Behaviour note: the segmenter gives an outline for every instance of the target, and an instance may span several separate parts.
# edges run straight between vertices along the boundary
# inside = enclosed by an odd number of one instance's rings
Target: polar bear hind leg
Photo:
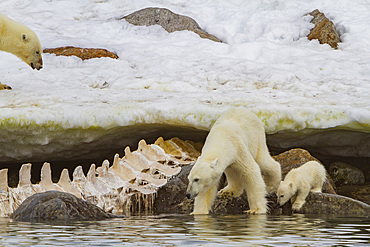
[[[320,193],[322,192],[322,188],[326,178],[325,176],[324,179],[317,182],[310,191],[316,193]]]
[[[322,191],[322,186],[318,187],[316,187],[311,189],[311,192],[317,193],[321,193]]]
[[[243,181],[242,178],[239,168],[238,170],[236,164],[233,164],[226,168],[224,172],[226,176],[227,183],[226,187],[220,190],[219,195],[222,197],[239,197],[242,193],[244,189],[244,187],[241,181]]]
[[[247,211],[247,214],[263,214],[267,213],[266,188],[264,181],[261,174],[260,168],[249,152],[243,153],[244,159],[239,160],[244,162],[239,164],[241,177],[242,180],[239,182],[243,183],[244,188],[247,192],[248,202],[250,210]]]
[[[262,151],[261,149],[256,160],[256,162],[259,164],[264,181],[266,185],[267,194],[268,193],[276,193],[281,180],[281,168],[280,164],[271,157],[268,150],[266,145]]]

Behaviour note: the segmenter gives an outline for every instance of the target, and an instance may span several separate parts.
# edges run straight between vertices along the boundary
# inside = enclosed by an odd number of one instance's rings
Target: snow
[[[44,69],[35,72],[13,55],[1,51],[0,68],[1,82],[10,85],[14,90],[0,90],[0,145],[4,145],[0,156],[9,156],[10,149],[25,147],[37,143],[44,146],[58,140],[67,130],[101,128],[107,130],[122,126],[133,126],[145,123],[170,124],[208,129],[221,113],[231,107],[243,106],[252,109],[265,123],[267,133],[316,129],[341,128],[370,133],[370,3],[366,0],[317,0],[307,1],[285,0],[252,0],[247,2],[242,0],[217,1],[173,0],[162,1],[154,0],[129,1],[119,0],[53,0],[43,1],[21,0],[1,0],[0,5],[3,14],[28,26],[36,32],[44,48],[71,46],[95,48],[104,48],[117,53],[119,59],[102,58],[83,61],[76,57],[66,57],[43,53]],[[146,7],[165,7],[176,13],[186,15],[196,20],[203,30],[221,39],[224,43],[218,43],[202,38],[190,31],[168,33],[159,26],[134,26],[119,18]],[[305,15],[317,8],[334,22],[343,42],[335,50],[327,45],[320,45],[318,41],[309,41],[306,36],[314,25],[310,23],[312,17]],[[97,136],[86,135],[80,136],[86,142],[93,141]],[[81,142],[80,137],[69,141],[71,145]]]

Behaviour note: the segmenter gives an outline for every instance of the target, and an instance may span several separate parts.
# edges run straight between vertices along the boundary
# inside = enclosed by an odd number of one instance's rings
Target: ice
[[[28,26],[36,32],[44,49],[68,45],[95,48],[105,48],[118,54],[119,59],[102,58],[83,61],[76,57],[64,57],[43,53],[44,69],[35,72],[13,55],[1,51],[0,68],[0,81],[11,86],[13,91],[0,90],[0,156],[32,156],[32,145],[49,145],[50,151],[96,140],[102,136],[103,132],[93,134],[82,131],[97,128],[108,130],[116,127],[155,123],[177,125],[208,129],[218,116],[228,108],[241,106],[250,108],[263,120],[268,134],[286,131],[298,131],[310,129],[342,128],[366,132],[370,130],[370,31],[370,6],[367,0],[340,1],[336,0],[298,2],[294,0],[254,0],[246,2],[241,0],[219,1],[172,0],[164,1],[149,0],[137,1],[108,0],[98,1],[85,0],[75,1],[69,0],[59,1],[1,0],[0,5],[3,14]],[[176,13],[186,15],[196,20],[203,29],[221,39],[223,43],[202,39],[195,33],[188,31],[168,33],[159,26],[144,27],[132,25],[123,20],[116,19],[146,7],[165,7]],[[337,51],[326,45],[320,45],[318,41],[309,41],[306,37],[313,25],[309,22],[312,17],[304,15],[317,8],[334,21],[343,41]],[[78,129],[80,134],[75,136],[63,131]]]

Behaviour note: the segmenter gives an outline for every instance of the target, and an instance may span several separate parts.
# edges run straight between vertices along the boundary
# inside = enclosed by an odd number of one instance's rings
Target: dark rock
[[[315,27],[311,30],[309,36],[308,34],[308,39],[310,40],[314,39],[318,39],[321,45],[322,44],[329,44],[332,48],[337,49],[338,43],[341,42],[338,34],[335,29],[333,22],[328,19],[325,15],[318,10],[317,9],[308,14],[314,17],[311,21],[311,23],[315,24]]]
[[[275,156],[272,157],[281,164],[282,172],[282,179],[284,179],[286,175],[291,169],[299,167],[309,161],[316,161],[320,163],[321,163],[319,160],[314,157],[307,151],[303,149],[297,148],[296,149],[292,149]],[[334,187],[334,183],[327,172],[327,178],[323,186],[322,192],[327,193],[336,194]]]
[[[63,47],[44,49],[43,52],[46,53],[50,53],[54,54],[58,56],[76,56],[84,60],[95,58],[108,57],[116,59],[119,57],[116,54],[109,51],[105,49],[95,48],[82,48],[70,46],[65,46],[67,47]]]
[[[247,194],[244,192],[241,196],[236,198],[234,197],[222,197],[218,196],[215,201],[213,206],[212,213],[217,215],[224,214],[245,214],[247,210],[249,210]],[[277,202],[277,198],[275,194],[269,194],[268,196],[267,194],[268,208],[268,214],[271,215],[277,215],[281,214],[281,210]]]
[[[330,175],[334,182],[336,186],[349,185],[357,185],[364,184],[365,182],[365,176],[363,172],[359,169],[355,167],[345,163],[341,162],[333,162],[329,167],[329,171]]]
[[[64,222],[77,221],[94,221],[117,217],[104,211],[98,207],[75,196],[69,193],[54,191],[46,191],[48,192],[38,193],[29,197],[11,214],[10,218],[17,221],[36,222],[53,222],[60,221]]]
[[[163,8],[147,8],[140,10],[119,19],[124,19],[128,22],[134,25],[147,26],[155,25],[159,25],[163,27],[166,31],[170,33],[176,31],[180,31],[187,30],[192,31],[198,34],[202,38],[206,38],[218,42],[222,42],[218,38],[202,30],[196,21],[189,17],[177,14],[167,9]]]
[[[187,166],[183,166],[181,172],[177,176],[172,179],[165,185],[158,190],[156,198],[154,204],[154,214],[169,213],[190,213],[193,209],[193,200],[187,199],[185,195],[188,183],[187,177],[191,170],[193,166],[189,165]]]
[[[366,183],[362,185],[346,185],[338,187],[337,190],[338,194],[342,195],[361,201],[366,203],[370,205],[370,183]]]

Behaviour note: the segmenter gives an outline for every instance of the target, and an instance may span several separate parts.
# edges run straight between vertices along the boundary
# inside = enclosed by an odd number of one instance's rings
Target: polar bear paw
[[[0,81],[0,90],[5,90],[5,89],[9,90],[13,89],[11,87],[5,84],[2,84]]]
[[[295,211],[299,211],[302,207],[304,203],[305,202],[297,202],[297,201],[293,203],[292,206],[292,210]]]
[[[218,194],[219,196],[219,197],[223,198],[232,197],[239,197],[241,195],[242,191],[238,191],[234,189],[225,187],[225,188],[220,190]]]
[[[251,210],[247,210],[246,213],[246,214],[250,215],[254,214],[252,215],[257,214],[266,214],[266,210],[260,209],[249,209]]]

